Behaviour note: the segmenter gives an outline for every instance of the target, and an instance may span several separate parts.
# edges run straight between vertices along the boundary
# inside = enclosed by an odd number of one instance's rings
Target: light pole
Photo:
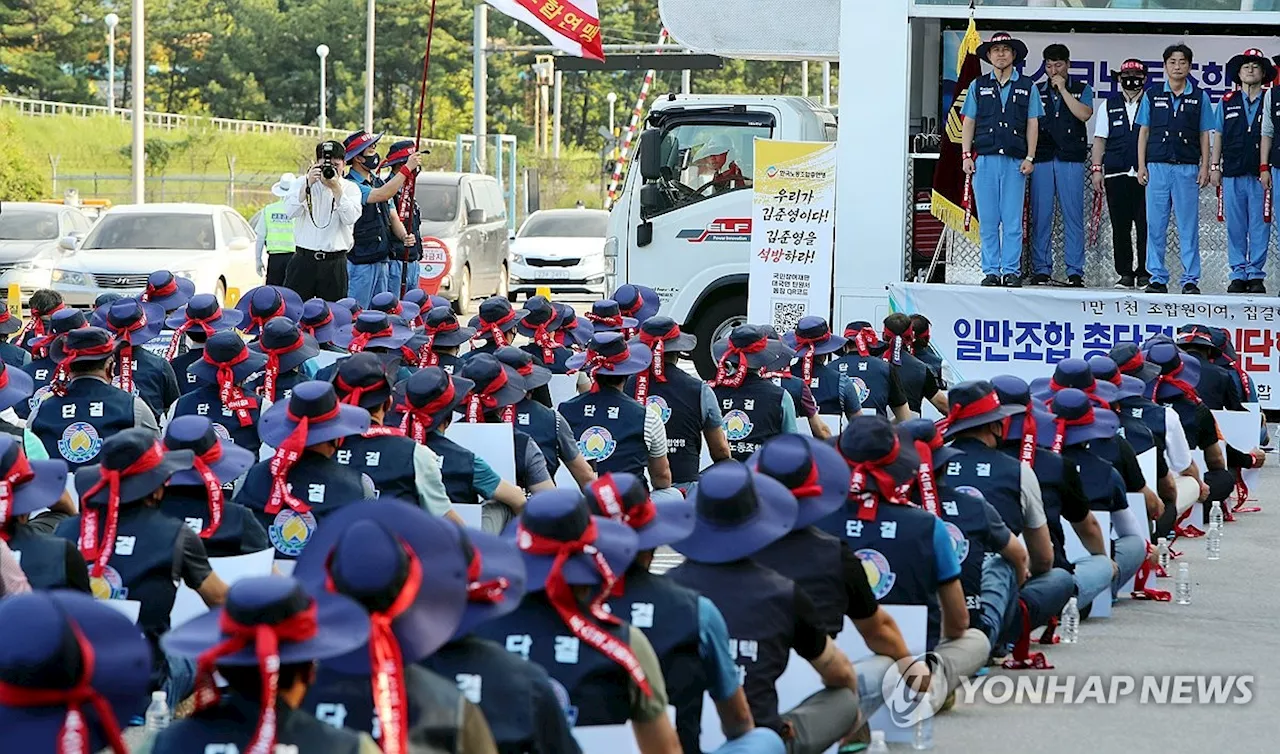
[[[615,130],[615,109],[617,98],[617,94],[611,91],[607,95],[607,101],[609,105],[609,117],[608,126],[610,135],[613,140],[613,149],[614,159],[617,160],[617,153],[618,145],[617,134]]]
[[[108,13],[104,19],[108,34],[108,80],[107,97],[108,115],[114,115],[115,107],[114,77],[115,69],[115,50],[116,44],[115,31],[119,21],[118,15],[114,13]]]
[[[138,204],[145,203],[145,175],[144,171],[145,157],[144,132],[145,104],[145,76],[146,66],[145,41],[144,0],[132,0],[131,37],[130,63],[131,67],[132,105],[131,119],[132,123],[132,171],[134,202]]]
[[[373,133],[374,74],[375,21],[375,0],[367,0],[366,46],[365,79],[364,128],[366,132]]]
[[[327,60],[330,50],[328,46],[324,44],[319,44],[316,49],[316,53],[320,59],[319,116],[319,127],[322,132],[327,128],[327,80],[326,76]]]

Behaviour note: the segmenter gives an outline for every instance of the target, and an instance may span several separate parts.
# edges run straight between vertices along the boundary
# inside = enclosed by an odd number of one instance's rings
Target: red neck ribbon
[[[315,322],[311,323],[300,321],[299,326],[302,332],[306,334],[315,335],[317,329],[329,324],[333,322],[333,315],[331,310],[326,305],[325,314],[321,319]]]
[[[531,338],[533,344],[541,349],[544,364],[554,364],[555,360],[555,351],[560,345],[554,332],[548,329],[548,325],[552,322],[550,320],[537,325]]]
[[[812,387],[811,383],[816,347],[820,344],[827,342],[832,335],[828,332],[823,335],[816,338],[807,338],[796,333],[795,337],[798,346],[809,346],[806,352],[801,358],[802,370],[803,378],[806,384]]]
[[[133,346],[129,339],[130,334],[146,327],[148,322],[144,311],[136,322],[122,328],[113,328],[116,336],[121,345],[120,353],[118,358],[121,389],[127,392],[133,392],[134,388],[133,369]]]
[[[311,422],[324,422],[338,417],[341,409],[340,403],[331,410],[323,414],[313,417],[295,415],[290,408],[286,406],[286,416],[297,423],[295,428],[290,434],[277,448],[270,462],[270,468],[272,475],[272,486],[270,496],[264,510],[267,515],[277,514],[285,504],[298,513],[305,513],[310,510],[309,505],[292,495],[289,489],[287,479],[289,472],[301,457],[308,444],[308,434]]]
[[[220,695],[214,682],[213,675],[216,663],[220,658],[239,652],[252,644],[255,648],[261,680],[260,710],[256,728],[248,746],[244,750],[245,754],[271,754],[276,741],[278,723],[276,706],[279,680],[279,641],[304,642],[314,637],[318,631],[317,608],[314,600],[308,608],[276,624],[243,625],[239,623],[224,609],[220,617],[220,629],[226,638],[200,655],[197,661],[197,675],[194,695],[196,713],[218,703]]]
[[[201,318],[190,316],[176,329],[166,350],[165,359],[170,362],[175,357],[179,345],[184,334],[192,328],[199,327],[207,337],[211,337],[216,332],[211,323],[221,320],[222,314],[221,309],[217,309],[214,313],[207,317]]]
[[[1195,404],[1202,403],[1194,387],[1179,376],[1185,368],[1185,364],[1179,363],[1177,367],[1168,374],[1161,374],[1154,381],[1151,397],[1152,401],[1157,401],[1159,389],[1162,384],[1169,384],[1179,389],[1185,397]]]
[[[365,394],[388,387],[385,379],[380,379],[372,385],[364,386],[352,386],[339,374],[335,374],[334,382],[340,402],[360,408],[360,402]]]
[[[717,363],[715,382],[715,386],[740,387],[745,379],[749,368],[747,363],[749,354],[764,352],[768,346],[767,339],[763,338],[739,348],[729,341],[726,350]],[[729,359],[735,356],[741,356],[733,374],[727,374],[727,368]]]
[[[477,331],[475,338],[481,339],[485,336],[489,337],[498,348],[508,345],[508,341],[505,333],[503,329],[504,326],[516,319],[516,311],[510,311],[496,321],[491,322],[480,319]]]
[[[604,515],[633,529],[640,529],[652,522],[657,512],[652,500],[646,496],[645,502],[626,508],[623,503],[623,496],[612,474],[606,473],[588,486],[588,491],[594,495]]]
[[[1037,428],[1032,403],[1028,403],[1023,418],[1023,433],[1020,448],[1020,460],[1034,468],[1036,442],[1037,438]]]
[[[9,520],[13,508],[14,498],[18,487],[34,479],[35,474],[23,449],[19,444],[15,461],[13,465],[0,480],[0,527]],[[8,377],[7,370],[0,375],[4,379],[0,384],[1,389],[7,381]]]
[[[505,592],[510,586],[509,580],[503,577],[487,580],[482,580],[483,568],[483,560],[481,551],[473,546],[471,549],[472,557],[468,565],[467,584],[467,594],[469,603],[494,604],[502,601],[505,597]]]
[[[154,287],[149,283],[140,298],[141,302],[150,302],[156,297],[163,297],[171,295],[178,291],[178,285],[176,277],[171,277],[168,283],[159,287]]]
[[[864,357],[870,356],[870,348],[879,342],[878,337],[874,329],[870,327],[865,327],[858,330],[851,332],[846,331],[846,337],[852,337],[859,354]]]
[[[80,527],[79,548],[84,558],[92,563],[91,576],[97,578],[101,576],[113,552],[117,534],[120,500],[120,485],[123,479],[150,471],[160,465],[164,458],[164,449],[159,443],[155,443],[131,464],[123,469],[111,469],[100,465],[100,479],[81,495],[82,509]],[[108,500],[105,513],[106,519],[101,536],[99,536],[99,519],[101,514],[98,507],[89,505],[88,501],[103,488],[108,489]]]
[[[394,331],[392,326],[389,324],[384,328],[377,331],[366,331],[356,330],[348,348],[349,353],[358,353],[363,351],[368,347],[368,343],[375,338],[384,337],[391,337]]]
[[[426,341],[419,350],[418,357],[418,365],[421,367],[438,365],[438,355],[433,350],[435,337],[440,333],[456,331],[460,329],[459,323],[455,320],[447,320],[436,327],[424,326],[424,333],[426,337]]]
[[[640,342],[650,347],[652,354],[651,365],[649,369],[636,375],[636,386],[635,399],[642,405],[646,404],[649,391],[650,378],[666,383],[667,379],[665,375],[665,342],[670,339],[674,339],[680,336],[681,332],[678,325],[673,324],[672,328],[667,332],[659,336],[652,335],[641,329],[638,334]]]
[[[25,687],[0,682],[0,704],[16,708],[65,707],[66,713],[52,752],[56,754],[90,754],[90,735],[84,709],[86,705],[92,707],[108,746],[114,754],[127,754],[128,750],[110,703],[92,687],[96,658],[94,649],[77,624],[68,617],[67,624],[75,639],[81,655],[81,673],[74,686],[68,689],[46,689]]]
[[[622,328],[624,323],[622,314],[607,316],[598,315],[593,312],[587,312],[584,316],[594,324],[601,325],[607,327]]]
[[[888,329],[884,329],[882,333],[883,339],[887,346],[883,355],[885,359],[890,361],[896,365],[901,365],[901,360],[902,352],[904,348],[910,346],[913,340],[913,332],[909,329],[901,335],[895,333]]]
[[[195,456],[193,462],[194,468],[199,474],[205,489],[209,505],[210,519],[208,523],[198,535],[203,539],[209,539],[218,529],[222,521],[224,505],[224,497],[221,482],[211,468],[213,464],[220,460],[223,455],[223,449],[220,441],[215,441],[213,445],[202,454]]]
[[[899,439],[895,436],[893,445],[890,451],[882,457],[860,462],[845,460],[850,470],[850,478],[849,489],[851,494],[861,495],[863,499],[857,514],[858,520],[875,521],[879,500],[882,496],[888,502],[898,504],[903,502],[902,494],[909,484],[901,488],[896,485],[887,468],[898,459],[901,447]],[[870,489],[873,482],[876,490]]]
[[[505,369],[501,369],[496,378],[483,389],[472,390],[467,396],[466,400],[467,404],[465,412],[466,421],[472,423],[484,423],[484,413],[496,410],[498,406],[497,392],[508,384],[508,379]],[[514,406],[506,406],[502,412],[502,418],[504,422],[510,423],[514,421]]]
[[[922,506],[930,513],[936,516],[940,516],[940,511],[936,481],[934,476],[933,459],[933,448],[930,443],[918,440],[914,440],[914,445],[920,457],[920,465],[918,471],[918,479]]]
[[[82,349],[65,349],[65,357],[56,367],[51,384],[52,392],[60,396],[65,396],[70,376],[70,365],[78,358],[84,356],[100,356],[105,357],[111,355],[115,349],[115,343],[109,340],[107,343]]]
[[[1240,379],[1245,397],[1251,396],[1252,392],[1251,381],[1246,371],[1238,360],[1232,359],[1224,354],[1223,358],[1227,363],[1238,375]]]
[[[251,426],[255,421],[250,411],[258,407],[257,399],[248,395],[238,386],[233,368],[249,358],[248,349],[243,349],[228,362],[217,362],[211,358],[206,348],[201,355],[202,360],[216,368],[216,381],[218,385],[220,401],[225,408],[235,414],[241,427]]]
[[[635,655],[629,646],[608,633],[584,615],[563,573],[564,564],[574,555],[583,554],[593,561],[603,580],[602,590],[589,602],[589,614],[604,623],[619,624],[620,620],[604,609],[604,602],[612,593],[617,580],[603,553],[593,545],[599,533],[593,518],[578,539],[566,542],[538,535],[519,525],[517,531],[517,542],[521,551],[532,555],[553,556],[554,560],[546,582],[546,589],[549,600],[568,628],[580,639],[622,667],[647,697],[653,696],[649,680]]]
[[[435,414],[454,401],[456,394],[454,384],[450,378],[445,390],[437,397],[420,407],[415,405],[410,401],[406,401],[405,406],[406,410],[400,428],[407,435],[411,433],[414,440],[420,444],[424,443],[428,432],[432,430],[435,423]]]
[[[589,392],[599,392],[599,385],[595,381],[596,374],[602,369],[607,367],[625,362],[629,356],[629,350],[625,349],[614,355],[606,356],[588,348],[586,352],[586,358],[584,366],[593,382]]]
[[[33,333],[39,336],[43,336],[47,334],[44,318],[51,318],[53,314],[65,308],[65,304],[59,303],[51,309],[46,312],[37,312],[33,310],[31,313],[31,318],[25,323],[23,328],[18,335],[18,342],[21,343],[24,337],[29,333]]]
[[[968,404],[959,404],[954,402],[950,405],[949,414],[936,422],[937,431],[942,435],[955,422],[998,410],[1002,406],[996,392],[991,392],[980,399]]]
[[[1092,424],[1095,419],[1094,408],[1091,404],[1082,416],[1072,419],[1063,418],[1059,416],[1055,418],[1055,433],[1052,448],[1052,452],[1060,454],[1065,443],[1065,438],[1068,427],[1077,426],[1086,426]]]
[[[277,398],[277,386],[280,370],[280,362],[281,356],[300,349],[305,345],[305,339],[299,335],[296,341],[279,349],[269,349],[262,345],[262,350],[268,355],[263,378],[263,390],[264,396],[268,401],[275,402]]]

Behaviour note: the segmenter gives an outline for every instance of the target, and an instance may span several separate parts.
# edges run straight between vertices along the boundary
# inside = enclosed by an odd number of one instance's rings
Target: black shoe
[[[1144,293],[1155,293],[1164,294],[1168,293],[1168,288],[1166,283],[1150,282],[1144,288]]]
[[[1201,291],[1195,283],[1188,283],[1183,286],[1182,291],[1183,295],[1200,295]]]
[[[1228,287],[1227,292],[1232,294],[1245,293],[1250,292],[1250,282],[1240,279],[1232,279]]]
[[[1248,281],[1247,293],[1265,294],[1266,292],[1264,280],[1260,279],[1256,279],[1254,280]]]
[[[1028,279],[1028,284],[1033,286],[1048,285],[1051,281],[1050,275],[1042,273],[1035,273]]]
[[[1003,277],[1003,286],[1010,288],[1021,288],[1023,284],[1021,279],[1016,275],[1008,274]]]
[[[1133,275],[1121,275],[1120,277],[1114,285],[1114,288],[1121,289],[1129,289],[1134,287],[1135,283],[1135,279]]]
[[[1001,280],[999,276],[993,274],[989,274],[984,277],[980,285],[984,287],[996,287],[1001,285]]]
[[[1143,288],[1147,286],[1151,283],[1151,279],[1149,275],[1138,275],[1136,282],[1136,287]]]
[[[1068,278],[1068,287],[1084,288],[1085,284],[1082,275],[1070,275]]]

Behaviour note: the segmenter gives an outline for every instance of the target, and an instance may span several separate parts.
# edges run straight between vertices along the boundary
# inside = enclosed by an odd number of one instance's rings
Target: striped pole
[[[646,73],[627,129],[624,135],[619,157],[615,163],[615,168],[608,189],[605,209],[610,209],[614,204],[618,187],[621,181],[625,166],[629,159],[630,152],[635,136],[638,132],[648,94],[655,76],[655,69],[649,69]],[[665,45],[669,40],[668,31],[664,28],[661,32],[658,42],[659,46]]]

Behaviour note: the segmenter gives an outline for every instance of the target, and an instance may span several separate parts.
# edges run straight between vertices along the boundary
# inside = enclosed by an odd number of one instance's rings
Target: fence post
[[[236,170],[235,172],[236,159],[235,155],[227,154],[227,160],[229,172],[229,176],[227,206],[236,207],[235,201],[236,195]]]
[[[58,164],[60,159],[60,155],[49,154],[48,156],[51,166],[52,195],[55,197],[59,196],[58,189]]]

